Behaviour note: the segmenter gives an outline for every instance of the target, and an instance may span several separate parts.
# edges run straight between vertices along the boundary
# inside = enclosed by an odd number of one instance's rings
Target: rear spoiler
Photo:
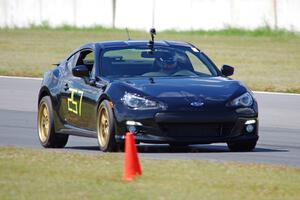
[[[60,62],[56,63],[54,63],[51,65],[58,66],[62,63]]]

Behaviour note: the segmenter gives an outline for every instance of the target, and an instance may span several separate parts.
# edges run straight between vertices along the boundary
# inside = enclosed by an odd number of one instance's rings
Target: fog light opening
[[[142,123],[134,121],[126,121],[126,125],[131,126],[142,126]]]
[[[246,126],[246,130],[248,133],[252,133],[254,129],[254,126],[251,124],[250,124]]]
[[[245,123],[245,125],[255,124],[256,122],[256,120],[252,119],[254,120],[247,120]]]

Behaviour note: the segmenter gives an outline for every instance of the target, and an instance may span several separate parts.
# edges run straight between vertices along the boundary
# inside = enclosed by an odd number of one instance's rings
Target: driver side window
[[[85,50],[80,52],[79,57],[76,63],[76,66],[80,65],[84,65],[87,66],[88,70],[89,70],[90,76],[94,73],[95,69],[94,71],[94,52],[90,50]]]

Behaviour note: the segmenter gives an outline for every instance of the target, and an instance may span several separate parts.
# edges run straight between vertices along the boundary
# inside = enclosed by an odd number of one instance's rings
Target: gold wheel
[[[107,110],[103,107],[100,110],[99,114],[98,123],[98,140],[101,147],[105,147],[108,143],[109,139],[109,119]]]
[[[47,139],[49,135],[50,120],[49,119],[49,110],[47,104],[44,102],[40,105],[39,110],[38,119],[38,123],[39,127],[38,128],[39,136],[40,140],[44,143]]]

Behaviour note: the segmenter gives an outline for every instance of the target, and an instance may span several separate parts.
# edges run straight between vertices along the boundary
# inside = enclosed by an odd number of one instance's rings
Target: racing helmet
[[[177,60],[175,52],[169,51],[165,52],[161,52],[159,58],[158,56],[157,62],[158,66],[163,70],[168,70],[173,69],[177,67]]]

